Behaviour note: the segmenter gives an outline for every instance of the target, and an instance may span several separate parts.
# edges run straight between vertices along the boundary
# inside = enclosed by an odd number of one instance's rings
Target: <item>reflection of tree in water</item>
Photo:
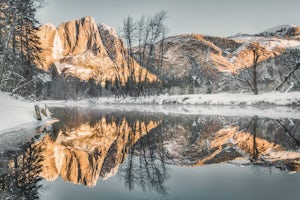
[[[105,116],[108,123],[112,122],[116,124],[117,128],[116,135],[117,135],[116,139],[110,148],[105,158],[100,176],[105,179],[107,177],[107,173],[112,173],[112,171],[117,170],[119,176],[129,190],[133,190],[136,186],[141,187],[143,191],[150,190],[154,190],[163,196],[167,195],[167,187],[164,185],[167,178],[167,172],[164,160],[163,137],[145,137],[149,134],[153,136],[153,132],[161,132],[162,126],[159,125],[155,128],[142,125],[144,124],[148,124],[153,120],[160,125],[161,117],[159,116],[151,116],[147,114],[127,114],[125,118],[124,115],[118,115],[114,114],[109,114]],[[122,129],[122,123],[123,119],[127,121],[130,131],[125,135]]]
[[[247,152],[251,154],[250,160],[253,167],[263,167],[267,168],[269,173],[271,173],[271,168],[274,167],[284,171],[299,171],[298,157],[288,157],[288,153],[293,151],[297,152],[299,148],[300,141],[296,138],[297,130],[294,130],[295,126],[293,121],[290,119],[269,119],[269,122],[267,123],[265,119],[261,119],[256,116],[251,119],[248,126],[243,130],[252,134],[252,145],[243,147]],[[262,144],[262,137],[266,131],[269,132],[265,137],[267,141]],[[268,155],[267,151],[274,153],[273,157]],[[265,124],[270,124],[266,127],[263,127]],[[277,157],[274,160],[274,155]]]
[[[284,171],[299,171],[299,154],[295,150],[299,149],[299,140],[297,140],[297,129],[293,124],[299,123],[299,120],[284,119],[272,119],[255,117],[233,118],[235,117],[192,116],[184,117],[180,116],[176,117],[171,117],[164,117],[159,126],[149,134],[144,136],[130,149],[128,157],[119,171],[120,175],[129,189],[134,189],[135,184],[141,186],[145,191],[147,186],[157,191],[162,194],[167,194],[167,188],[164,186],[167,178],[166,163],[170,164],[191,166],[202,165],[206,165],[216,163],[229,162],[239,158],[249,159],[249,165],[263,169],[268,169],[277,168]],[[296,154],[289,158],[291,152]],[[165,149],[170,147],[172,149]]]
[[[240,157],[249,158],[251,166],[275,166],[284,170],[294,171],[296,167],[292,159],[273,161],[264,157],[270,147],[274,153],[281,150],[292,151],[299,148],[297,136],[297,131],[300,126],[300,120],[277,119],[278,120],[255,117],[245,117],[195,116],[174,116],[154,115],[136,112],[107,112],[91,110],[69,109],[59,109],[54,111],[55,115],[61,121],[53,126],[53,137],[46,136],[38,141],[41,145],[29,143],[23,147],[24,152],[12,161],[8,170],[0,173],[0,182],[1,190],[12,195],[14,199],[38,199],[38,191],[41,186],[38,174],[52,181],[60,176],[63,180],[86,185],[91,187],[95,185],[98,178],[106,179],[117,173],[128,189],[133,190],[137,187],[141,187],[144,191],[153,190],[164,196],[168,194],[167,182],[168,176],[166,163],[175,165],[188,166],[206,165],[231,161]],[[62,154],[58,154],[53,151],[54,147],[61,150]],[[62,162],[57,166],[56,159]],[[45,164],[43,171],[40,162]]]
[[[168,188],[164,185],[168,177],[167,172],[165,161],[165,153],[163,145],[163,137],[161,132],[164,127],[160,126],[150,132],[157,132],[160,134],[155,134],[155,137],[149,137],[145,136],[139,140],[139,142],[135,144],[130,144],[127,158],[121,166],[119,171],[119,175],[129,189],[129,190],[133,190],[135,185],[140,186],[144,191],[149,190],[153,190],[157,191],[160,195],[166,196]]]
[[[33,145],[34,141],[22,145],[20,153],[17,153],[12,160],[8,163],[8,168],[3,170],[2,173],[0,170],[0,188],[3,194],[4,198],[9,199],[29,199],[27,200],[39,199],[38,194],[39,190],[42,186],[41,182],[42,178],[38,176],[41,170],[41,165],[40,163],[44,160],[40,153],[42,149]]]
[[[253,117],[233,117],[211,116],[174,116],[165,118],[160,125],[161,131],[146,135],[140,140],[142,141],[146,138],[153,139],[161,137],[164,142],[164,156],[165,162],[169,164],[191,166],[197,166],[213,164],[225,162],[230,162],[242,158],[246,160],[249,159],[249,164],[253,166],[272,166],[284,171],[299,171],[300,154],[298,153],[299,145],[299,135],[300,120],[292,119],[276,119]]]
[[[53,149],[53,145],[63,150],[65,158],[58,158],[64,162],[59,166],[50,166],[56,169],[60,176],[64,180],[86,185],[93,187],[96,183],[98,178],[107,179],[119,171],[120,176],[128,188],[132,190],[138,185],[145,189],[154,190],[163,195],[166,195],[167,188],[164,186],[166,178],[166,170],[164,162],[163,140],[159,141],[159,138],[146,137],[144,136],[158,130],[161,119],[160,115],[151,115],[139,112],[107,112],[100,110],[86,110],[82,111],[80,109],[60,110],[54,110],[55,116],[62,120],[54,126],[54,134],[48,145]],[[70,171],[74,172],[70,177],[63,174],[69,174]],[[67,154],[71,150],[78,154]],[[79,134],[80,130],[84,130],[84,134]],[[43,174],[47,177],[46,169]],[[67,161],[77,160],[73,163]],[[46,164],[55,163],[47,161]],[[50,140],[44,140],[45,144]]]

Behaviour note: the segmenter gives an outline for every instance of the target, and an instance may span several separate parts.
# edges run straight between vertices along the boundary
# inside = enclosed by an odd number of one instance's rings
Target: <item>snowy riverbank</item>
[[[80,107],[113,111],[123,111],[128,112],[132,111],[169,114],[204,115],[240,116],[258,116],[272,118],[289,118],[300,119],[300,92],[295,92],[291,93],[271,93],[258,95],[246,94],[226,94],[194,95],[187,95],[167,96],[169,95],[134,98],[130,97],[124,98],[104,98],[75,101],[43,101],[47,106],[54,107]]]
[[[291,106],[300,106],[300,92],[281,93],[277,92],[273,92],[271,93],[266,93],[255,95],[247,93],[240,93],[236,94],[230,93],[208,94],[179,95],[161,95],[157,96],[137,97],[116,98],[112,97],[105,97],[94,99],[74,101],[43,101],[43,103],[50,104],[62,104],[70,106],[75,106],[83,104],[130,104],[137,105],[135,104],[165,105],[173,104],[192,105],[207,105],[230,106]]]
[[[169,114],[195,114],[228,115],[255,115],[267,117],[283,117],[300,118],[300,110],[298,109],[300,104],[300,92],[282,93],[275,92],[273,93],[266,93],[258,95],[248,94],[232,94],[228,93],[214,94],[207,94],[203,95],[199,94],[191,95],[165,95],[134,98],[135,97],[119,98],[112,97],[108,98],[89,99],[77,101],[53,101],[55,100],[39,102],[39,104],[46,104],[55,107],[72,106],[89,107],[113,110],[133,111],[134,110],[144,112],[153,112]],[[41,122],[37,121],[35,116],[34,107],[35,103],[29,103],[22,100],[15,99],[4,93],[0,93],[0,133],[7,132],[21,128],[30,123],[37,126],[38,125],[44,123],[45,119]],[[153,105],[160,105],[158,106],[151,106]]]
[[[187,104],[196,105],[231,105],[249,106],[258,105],[268,105],[283,106],[300,105],[300,92],[282,93],[276,92],[271,93],[265,93],[257,95],[249,94],[234,94],[230,93],[208,94],[182,95],[165,95],[157,96],[143,97],[135,98],[131,97],[114,99],[114,98],[109,99],[105,98],[101,98],[97,100],[97,103],[107,103],[130,104],[182,104],[189,105]]]
[[[35,103],[32,103],[26,102],[22,99],[16,99],[12,97],[11,97],[7,94],[0,92],[0,134],[2,133],[11,131],[24,128],[25,127],[42,125],[41,124],[48,120],[44,116],[42,121],[37,121],[35,114],[34,107]]]

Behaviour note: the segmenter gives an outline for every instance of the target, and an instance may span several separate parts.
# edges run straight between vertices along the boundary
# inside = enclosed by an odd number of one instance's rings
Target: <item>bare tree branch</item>
[[[290,71],[288,75],[286,75],[284,80],[277,86],[275,90],[278,91],[282,86],[292,75],[295,71],[299,69],[300,65],[300,61],[299,63],[297,63],[295,67],[294,67],[292,71]]]

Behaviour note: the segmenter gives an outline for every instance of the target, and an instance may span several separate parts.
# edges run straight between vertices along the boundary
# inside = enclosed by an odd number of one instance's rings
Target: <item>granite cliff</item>
[[[103,24],[98,25],[92,17],[85,17],[81,19],[63,23],[57,28],[53,25],[47,24],[41,26],[38,33],[41,43],[41,51],[39,54],[40,59],[35,61],[38,67],[46,71],[48,71],[51,66],[55,66],[59,73],[65,76],[69,76],[69,75],[80,78],[82,80],[88,80],[92,78],[101,83],[104,84],[106,80],[115,81],[116,78],[122,83],[126,82],[130,74],[128,63],[129,58],[133,64],[134,72],[135,77],[141,76],[142,80],[154,81],[157,77],[149,72],[144,68],[130,58],[126,57],[127,50],[122,41],[117,35],[115,30]]]

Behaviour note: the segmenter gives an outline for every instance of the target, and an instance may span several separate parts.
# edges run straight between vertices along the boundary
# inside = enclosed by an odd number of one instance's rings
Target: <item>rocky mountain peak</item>
[[[39,30],[38,34],[41,39],[41,52],[39,52],[40,59],[35,61],[39,67],[47,71],[51,65],[55,65],[59,73],[66,75],[74,76],[82,80],[88,80],[92,78],[102,84],[107,80],[113,81],[117,79],[124,84],[129,76],[129,72],[127,64],[126,52],[126,48],[114,29],[104,24],[97,25],[96,21],[92,17],[88,16],[81,19],[63,23],[57,28],[53,25],[42,25]],[[134,71],[142,73],[142,79],[147,78],[150,82],[156,79],[156,77],[143,68],[137,63],[135,61],[134,66],[137,69]],[[136,74],[137,77],[141,75]]]
[[[116,38],[118,38],[118,36],[117,31],[113,28],[103,23],[99,23],[98,27],[101,34],[102,33],[107,32],[111,35]]]
[[[97,24],[93,18],[88,16],[81,19],[68,22],[61,24],[58,28],[58,32],[60,37],[62,41],[62,45],[64,50],[62,55],[74,55],[82,53],[88,50],[97,50],[97,53],[105,53],[101,51],[103,47],[103,44],[100,37],[98,29]]]
[[[122,50],[126,50],[122,41],[118,36],[116,30],[102,23],[101,22],[98,26],[99,31],[101,39],[104,41],[104,45],[109,54],[113,59],[118,59],[120,62],[120,59],[122,59]]]

